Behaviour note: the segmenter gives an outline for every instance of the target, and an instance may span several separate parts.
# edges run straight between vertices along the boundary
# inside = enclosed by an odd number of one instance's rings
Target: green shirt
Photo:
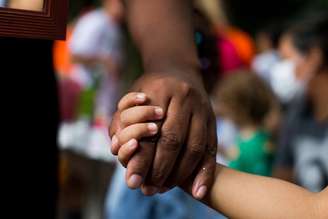
[[[259,130],[253,134],[253,136],[247,139],[243,139],[239,134],[237,141],[237,146],[239,153],[237,157],[229,163],[229,167],[245,172],[260,175],[266,176],[270,176],[272,171],[272,166],[273,154],[270,148],[270,137],[268,133],[262,130]]]

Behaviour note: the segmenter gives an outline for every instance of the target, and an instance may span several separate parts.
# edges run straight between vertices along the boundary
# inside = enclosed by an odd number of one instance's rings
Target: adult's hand
[[[161,127],[158,138],[154,141],[150,140],[146,140],[142,142],[137,153],[133,157],[128,164],[126,177],[127,183],[130,188],[138,188],[143,184],[142,189],[145,195],[151,195],[182,184],[191,177],[196,179],[194,183],[193,192],[194,197],[201,199],[212,184],[215,168],[215,159],[217,142],[216,137],[216,133],[215,118],[201,79],[197,73],[189,71],[175,71],[168,73],[145,74],[134,85],[132,91],[145,93],[150,100],[149,104],[161,107],[164,110],[165,118],[160,125]],[[122,127],[129,126],[115,116],[109,131],[113,141],[112,150],[113,154],[117,155],[120,144],[115,135]]]

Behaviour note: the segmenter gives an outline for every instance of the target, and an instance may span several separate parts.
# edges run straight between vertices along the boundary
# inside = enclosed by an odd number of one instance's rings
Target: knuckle
[[[175,133],[171,132],[164,132],[160,137],[159,141],[158,139],[158,144],[165,150],[171,152],[178,152],[180,149],[182,143],[178,136]]]
[[[124,98],[121,100],[120,100],[117,106],[118,111],[120,111],[124,109]]]
[[[116,131],[117,130],[113,130],[115,129],[110,125],[108,128],[108,134],[111,139],[114,135]]]
[[[114,115],[114,116],[111,122],[110,121],[109,129],[109,133],[110,137],[114,137],[112,136],[115,135],[115,133],[119,132],[121,127],[120,119],[119,117],[119,113],[116,112]]]
[[[161,90],[162,89],[164,88],[162,87],[166,87],[168,83],[168,80],[165,78],[159,78],[155,80],[152,83],[152,89],[156,94],[156,92]]]
[[[205,167],[207,171],[205,172],[209,175],[212,175],[215,171],[216,166],[216,162],[215,158],[211,157],[209,158],[208,159],[205,165],[203,166]]]
[[[133,157],[136,159],[130,160],[132,161],[128,163],[131,163],[130,168],[134,170],[133,172],[139,173],[143,173],[147,170],[148,164],[147,160],[141,156],[139,155],[141,154],[137,154]]]
[[[120,149],[122,145],[122,136],[125,134],[122,132],[120,132],[116,134],[117,141],[118,149]]]
[[[157,185],[161,185],[161,184],[165,179],[165,172],[163,171],[158,171],[154,170],[152,174],[151,179],[152,184]]]
[[[186,82],[181,82],[180,86],[181,94],[186,97],[187,96],[188,96],[193,93],[193,90],[190,84]]]
[[[191,144],[191,145],[187,147],[187,151],[189,155],[190,156],[194,157],[198,157],[203,155],[205,151],[205,145],[201,144],[197,144],[199,143],[195,144]]]
[[[216,157],[217,151],[217,147],[213,146],[208,146],[206,149],[209,156],[214,157]]]
[[[120,118],[119,116],[120,120],[120,121],[123,126],[127,124],[128,120],[127,122],[127,117],[125,112],[121,112],[123,113],[120,113]]]

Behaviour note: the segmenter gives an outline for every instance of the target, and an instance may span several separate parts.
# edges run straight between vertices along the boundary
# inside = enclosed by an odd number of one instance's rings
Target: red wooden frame
[[[31,11],[16,9],[4,8],[0,8],[0,36],[11,37],[27,38],[46,39],[65,39],[66,33],[66,22],[68,11],[68,0],[44,0],[44,4],[43,11]]]

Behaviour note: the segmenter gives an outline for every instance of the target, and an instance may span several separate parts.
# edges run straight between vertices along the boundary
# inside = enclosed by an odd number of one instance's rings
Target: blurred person
[[[328,217],[328,186],[319,193],[312,193],[300,187],[284,181],[272,178],[243,173],[217,164],[216,166],[215,181],[208,194],[201,201],[216,210],[231,218],[267,218],[271,219],[280,218],[289,218],[293,219],[304,218],[314,218],[323,219]],[[159,120],[165,116],[165,113],[159,114],[154,113],[160,108],[157,106],[143,105],[147,102],[148,98],[144,93],[132,92],[122,98],[119,104],[119,108],[121,109],[119,118],[128,123],[129,125],[118,133],[118,140],[122,146],[119,148],[118,159],[126,167],[140,146],[140,140],[145,137],[150,137],[156,135],[160,128],[154,122]],[[191,185],[199,183],[199,177],[195,181],[191,178],[180,186],[188,193],[192,194],[195,192]],[[139,95],[144,95],[144,99],[140,101]],[[208,171],[207,167],[202,167],[202,171]],[[168,213],[171,209],[162,209]],[[179,210],[179,205],[174,208]],[[153,218],[151,214],[150,218]]]
[[[278,44],[280,36],[279,30],[277,30],[278,28],[272,25],[272,27],[267,28],[260,31],[258,33],[256,36],[256,41],[258,53],[252,62],[252,69],[267,82],[270,84],[271,69],[280,59],[277,49],[278,49]]]
[[[70,44],[70,49],[73,61],[79,64],[76,71],[79,71],[79,74],[84,75],[86,85],[91,81],[92,76],[97,74],[100,78],[100,89],[97,96],[96,110],[95,114],[107,122],[114,109],[115,100],[117,91],[118,75],[120,72],[120,66],[122,63],[122,39],[120,27],[120,23],[123,17],[123,8],[122,3],[118,0],[103,0],[103,5],[101,9],[97,9],[86,14],[80,18],[75,27]]]
[[[281,38],[279,45],[279,60],[272,67],[271,65],[270,77],[269,81],[272,88],[274,92],[277,96],[279,98],[280,102],[285,109],[287,109],[289,104],[297,97],[303,94],[304,90],[305,81],[298,79],[295,73],[294,69],[295,65],[290,59],[292,53],[291,48],[291,38],[289,34],[284,33]]]
[[[279,151],[277,155],[275,176],[292,181],[313,191],[320,191],[328,185],[328,81],[328,17],[327,13],[323,14],[318,14],[308,18],[290,27],[285,35],[286,39],[285,51],[289,64],[296,79],[300,81],[304,87],[302,94],[297,97],[290,105],[280,137],[279,146]]]
[[[215,109],[218,115],[231,121],[235,124],[238,131],[235,147],[230,147],[227,152],[228,157],[230,160],[229,167],[246,172],[270,177],[272,168],[273,148],[269,133],[265,126],[265,120],[273,108],[274,97],[270,89],[263,80],[253,73],[248,73],[240,72],[232,75],[228,77],[219,84],[216,95],[215,102]]]
[[[80,85],[82,89],[77,112],[77,121],[73,124],[64,124],[61,129],[59,138],[62,145],[66,147],[73,145],[79,150],[94,158],[107,159],[104,153],[109,140],[107,136],[107,126],[112,116],[118,96],[120,74],[123,61],[123,47],[121,27],[124,13],[122,2],[119,0],[103,0],[101,8],[90,11],[82,15],[75,24],[73,32],[69,42],[69,50],[71,54],[71,58],[75,65],[71,68],[72,72],[69,77]]]

